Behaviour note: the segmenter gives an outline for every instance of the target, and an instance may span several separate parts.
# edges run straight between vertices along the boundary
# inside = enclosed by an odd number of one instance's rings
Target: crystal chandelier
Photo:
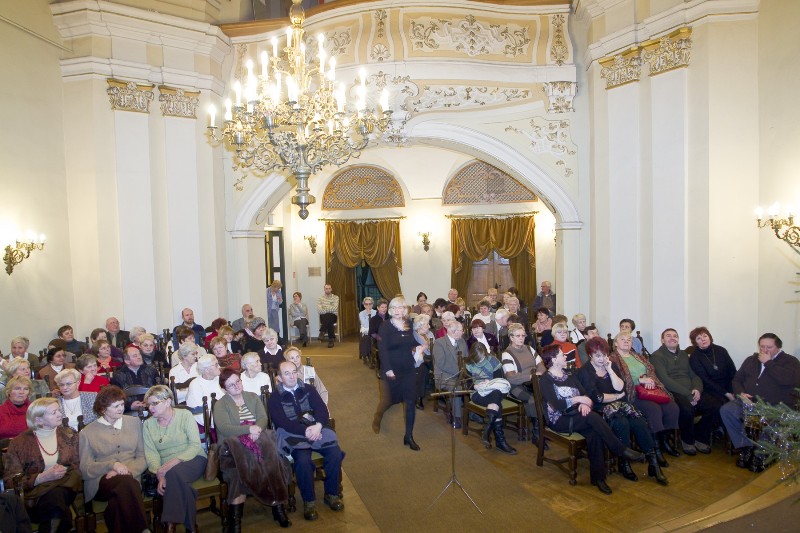
[[[209,106],[210,121],[209,135],[214,142],[223,141],[236,152],[236,167],[256,169],[265,172],[274,169],[290,171],[297,179],[296,193],[290,201],[300,207],[299,214],[302,220],[308,217],[307,206],[315,202],[315,197],[309,194],[308,178],[327,164],[341,165],[359,154],[377,134],[386,130],[391,121],[391,111],[388,104],[388,93],[385,88],[380,97],[381,113],[367,108],[366,73],[362,68],[354,105],[347,105],[345,84],[335,82],[336,60],[332,57],[326,62],[325,42],[322,33],[317,36],[317,62],[307,56],[303,25],[305,15],[299,0],[292,0],[290,15],[291,26],[286,29],[286,44],[282,56],[278,57],[278,38],[272,37],[272,56],[263,50],[260,57],[260,76],[254,75],[252,59],[247,61],[247,77],[244,86],[237,80],[234,84],[235,99],[226,101],[224,123],[219,131],[215,124],[216,108]]]

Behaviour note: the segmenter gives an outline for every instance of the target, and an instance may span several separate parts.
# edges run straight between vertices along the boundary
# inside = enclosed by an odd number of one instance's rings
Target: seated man
[[[500,308],[495,312],[493,321],[488,324],[485,329],[485,332],[493,334],[498,340],[500,350],[504,350],[509,345],[508,330],[508,318],[510,314],[508,310],[504,308]]]
[[[595,325],[589,325],[584,329],[585,342],[581,342],[577,345],[578,347],[578,355],[582,366],[586,365],[589,361],[588,355],[586,351],[586,345],[589,339],[600,336],[600,332]]]
[[[464,384],[459,382],[460,374],[459,358],[465,358],[469,355],[466,342],[463,338],[464,329],[461,323],[453,319],[448,322],[445,335],[435,340],[432,353],[434,372],[434,379],[438,389],[450,391],[454,390],[458,387],[464,389]],[[459,395],[452,401],[453,411],[448,417],[448,423],[454,423],[456,430],[462,427],[460,415],[462,408],[462,399]]]
[[[318,298],[317,308],[320,318],[320,342],[323,338],[323,334],[327,334],[329,348],[334,347],[335,331],[335,325],[338,318],[339,300],[339,296],[333,294],[331,285],[327,284],[324,287],[324,295]]]
[[[146,387],[151,387],[159,382],[157,371],[152,367],[144,364],[142,356],[139,349],[136,345],[131,344],[125,347],[123,359],[124,364],[115,371],[110,383],[124,390],[127,386],[140,385]],[[126,397],[125,406],[125,411],[136,411],[139,407],[146,408],[145,404],[142,400],[144,395]]]
[[[106,320],[105,329],[107,333],[106,337],[112,347],[121,349],[131,343],[130,332],[121,329],[119,320],[115,317],[110,317]]]
[[[179,327],[184,326],[189,328],[195,333],[195,343],[199,346],[204,346],[204,340],[206,335],[205,328],[199,324],[195,323],[193,310],[189,308],[182,309],[182,320],[184,321],[173,329],[173,348],[177,351],[179,344],[177,336],[177,331]]]
[[[255,316],[252,306],[249,304],[244,304],[241,309],[242,317],[235,319],[231,325],[235,332],[249,328],[250,323]]]
[[[710,444],[712,431],[719,425],[719,410],[722,404],[712,396],[703,392],[703,383],[691,368],[688,354],[679,348],[679,337],[676,330],[668,327],[661,335],[662,345],[650,356],[650,361],[654,368],[657,376],[673,396],[680,409],[679,424],[684,454],[695,455],[697,451],[707,454],[711,452]],[[701,415],[700,419],[695,425],[694,420],[696,415]]]
[[[450,304],[455,304],[459,294],[457,289],[453,288],[451,288],[448,292],[448,296],[447,303]]]
[[[742,364],[733,379],[733,389],[736,399],[728,402],[721,408],[720,415],[734,447],[740,453],[736,465],[742,468],[749,468],[754,472],[761,472],[765,468],[762,455],[753,453],[754,444],[747,436],[743,421],[745,411],[744,407],[752,404],[758,397],[770,404],[775,405],[782,403],[793,409],[797,409],[798,405],[795,389],[800,386],[800,361],[795,357],[783,351],[781,338],[772,333],[765,333],[758,339],[759,352],[747,358]]]
[[[492,287],[487,290],[487,300],[489,301],[492,311],[496,311],[502,307],[502,303],[498,301],[498,288]]]
[[[314,486],[315,467],[311,458],[312,450],[317,452],[324,457],[325,480],[324,485],[324,501],[333,511],[340,511],[344,509],[339,493],[341,466],[344,454],[339,447],[336,433],[328,427],[329,419],[329,412],[322,399],[313,386],[303,384],[298,378],[297,366],[288,361],[280,363],[276,390],[270,397],[268,403],[269,414],[272,422],[277,429],[279,447],[293,458],[296,478],[304,503],[304,518],[309,521],[318,519]]]
[[[73,328],[69,325],[64,325],[57,330],[58,337],[66,343],[66,351],[72,353],[77,358],[88,350],[86,343],[78,341],[74,338]]]

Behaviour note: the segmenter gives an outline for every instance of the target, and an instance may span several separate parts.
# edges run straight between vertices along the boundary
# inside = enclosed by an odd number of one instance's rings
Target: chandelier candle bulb
[[[225,110],[224,120],[227,121],[232,121],[232,103],[229,97],[225,102],[226,112]]]
[[[215,126],[216,107],[212,104],[211,103],[208,107],[208,110],[210,122],[210,127],[214,128]]]
[[[292,47],[292,34],[293,32],[291,27],[287,27],[286,33],[287,41],[287,49]]]
[[[763,209],[759,207],[757,209],[756,207],[755,213],[757,217],[757,220],[760,221],[763,217]]]
[[[335,81],[335,73],[336,61],[335,57],[331,57],[329,61],[329,66],[328,77],[331,82]]]
[[[235,94],[235,103],[237,107],[241,107],[241,100],[242,88],[241,84],[239,80],[236,80],[233,85]]]
[[[381,92],[380,103],[381,111],[385,113],[389,110],[389,98],[388,91],[385,87]]]

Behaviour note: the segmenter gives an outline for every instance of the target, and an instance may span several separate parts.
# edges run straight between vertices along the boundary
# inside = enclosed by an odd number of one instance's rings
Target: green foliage
[[[788,483],[796,483],[800,478],[800,412],[783,404],[772,405],[758,398],[757,402],[750,406],[745,408],[745,416],[754,416],[759,418],[762,426],[762,435],[757,444],[765,454],[765,460],[767,464],[776,461],[781,473],[781,480]],[[795,390],[800,398],[800,388]]]

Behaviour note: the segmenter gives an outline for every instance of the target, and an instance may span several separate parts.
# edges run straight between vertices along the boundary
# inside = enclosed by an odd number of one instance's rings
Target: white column
[[[123,111],[114,111],[116,148],[117,202],[119,214],[119,229],[122,295],[122,302],[126,326],[140,325],[152,332],[159,326],[155,319],[156,302],[155,255],[152,247],[153,233],[151,198],[152,193],[148,125],[149,114]]]

